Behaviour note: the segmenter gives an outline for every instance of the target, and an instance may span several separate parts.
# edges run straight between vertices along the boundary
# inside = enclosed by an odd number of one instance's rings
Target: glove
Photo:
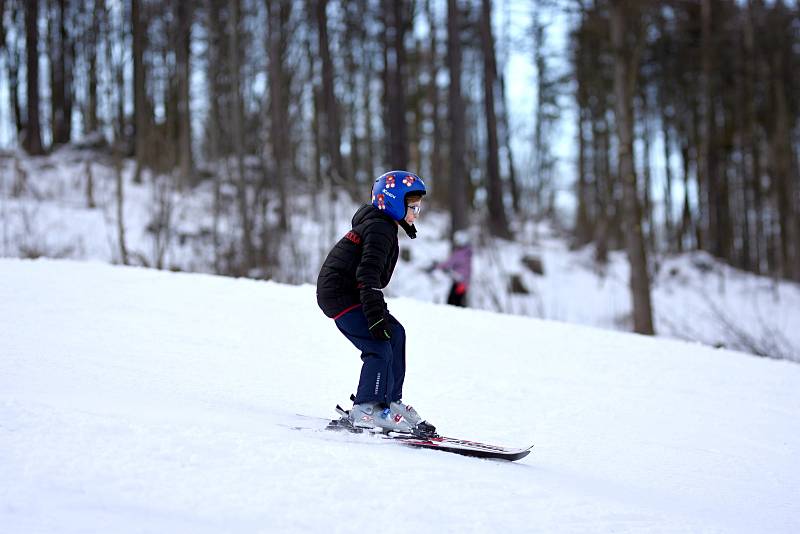
[[[381,319],[368,328],[371,335],[375,340],[382,341],[388,341],[392,338],[387,324],[384,318]]]

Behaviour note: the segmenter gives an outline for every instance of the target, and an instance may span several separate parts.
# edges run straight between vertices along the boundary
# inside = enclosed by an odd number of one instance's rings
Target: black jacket
[[[398,224],[387,215],[368,203],[361,207],[355,214],[352,220],[352,230],[339,240],[329,253],[321,268],[317,281],[317,302],[324,313],[331,318],[360,303],[370,326],[384,317],[387,309],[381,290],[389,283],[399,255],[398,236]]]

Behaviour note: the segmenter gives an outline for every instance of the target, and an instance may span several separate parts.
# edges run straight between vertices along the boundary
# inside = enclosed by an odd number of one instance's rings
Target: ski
[[[389,437],[398,440],[401,444],[412,447],[435,450],[473,457],[514,461],[524,458],[530,453],[533,446],[521,449],[511,448],[443,436],[424,438],[419,438],[403,435]]]
[[[409,447],[434,450],[479,458],[515,461],[523,458],[530,454],[533,445],[526,448],[511,448],[463,439],[449,437],[423,431],[410,434],[391,432],[387,433],[375,432],[369,429],[362,429],[354,427],[350,421],[346,410],[337,405],[336,410],[342,417],[330,421],[325,430],[336,431],[341,431],[353,433],[370,433],[382,439],[390,440]]]

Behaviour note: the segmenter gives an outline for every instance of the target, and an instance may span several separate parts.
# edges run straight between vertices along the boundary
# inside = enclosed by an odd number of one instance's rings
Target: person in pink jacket
[[[459,230],[454,235],[453,241],[454,247],[450,256],[445,261],[435,265],[435,269],[446,271],[451,277],[453,281],[447,302],[448,304],[462,307],[466,307],[467,295],[470,285],[472,265],[472,256],[473,252],[469,237],[468,231],[464,230]]]

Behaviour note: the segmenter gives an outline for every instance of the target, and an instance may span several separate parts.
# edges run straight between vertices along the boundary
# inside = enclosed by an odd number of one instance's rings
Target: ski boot
[[[407,421],[413,426],[413,433],[423,436],[436,436],[436,431],[435,426],[424,420],[412,406],[404,404],[400,399],[391,403],[390,407],[392,414],[402,414]]]
[[[385,407],[378,403],[361,403],[353,406],[349,413],[349,418],[354,428],[359,428],[374,431],[408,433],[412,433],[413,427],[405,418],[402,414],[393,412],[390,407]]]

